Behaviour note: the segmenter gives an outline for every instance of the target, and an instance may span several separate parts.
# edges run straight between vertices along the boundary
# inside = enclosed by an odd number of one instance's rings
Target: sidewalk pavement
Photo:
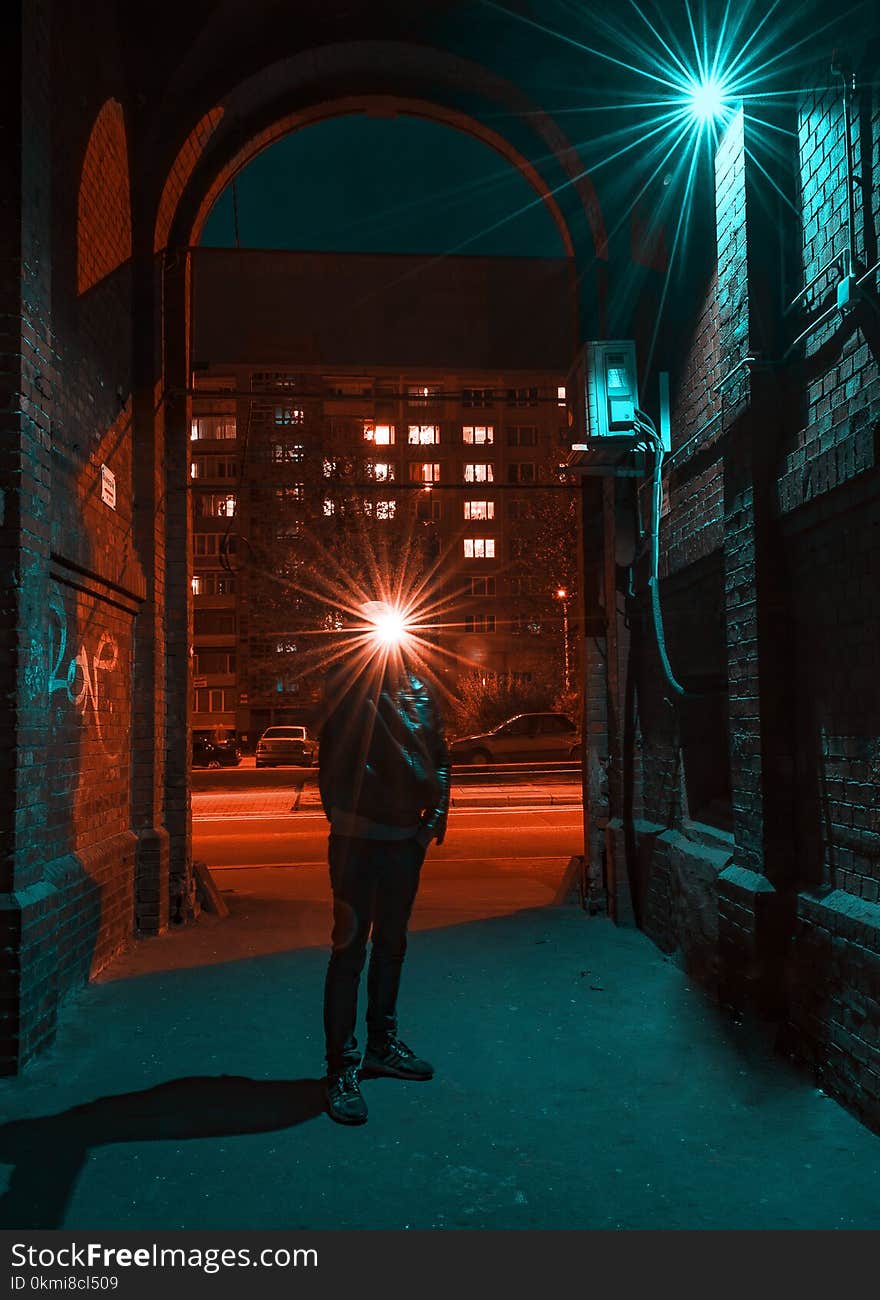
[[[204,914],[196,926],[138,944],[65,1009],[56,1045],[16,1080],[0,1081],[0,1225],[78,1229],[377,1228],[491,1229],[876,1228],[880,1225],[880,1141],[771,1051],[763,1038],[719,1015],[679,969],[639,934],[567,906],[529,908],[484,920],[463,879],[451,910],[412,933],[401,998],[401,1033],[438,1068],[431,1083],[365,1082],[370,1121],[360,1130],[336,1126],[321,1111],[321,1000],[329,909],[327,898],[282,906],[246,894],[255,876],[241,872],[241,893],[229,890],[231,916],[223,922]],[[299,917],[298,947],[290,939],[293,915]]]
[[[296,786],[242,791],[193,791],[193,816],[195,821],[250,818],[281,817],[290,814],[322,811],[317,786],[309,783],[302,783]],[[450,806],[455,809],[580,807],[582,799],[581,785],[570,783],[551,785],[518,783],[513,785],[452,785]]]

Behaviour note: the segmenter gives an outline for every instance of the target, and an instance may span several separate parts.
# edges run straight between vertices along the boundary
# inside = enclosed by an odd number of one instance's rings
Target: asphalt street
[[[342,1129],[323,1115],[321,999],[331,922],[325,822],[316,809],[258,812],[270,786],[227,802],[226,814],[197,801],[196,852],[211,864],[230,915],[201,914],[196,923],[132,945],[65,1007],[56,1043],[19,1078],[0,1082],[0,1226],[122,1229],[325,1228],[877,1228],[880,1141],[771,1051],[767,1037],[728,1020],[674,963],[638,933],[586,915],[560,886],[582,836],[579,807],[465,808],[452,812],[447,841],[429,852],[415,911],[400,1006],[402,1035],[438,1067],[430,1085],[379,1079],[364,1083],[371,1117],[363,1130]]]
[[[194,813],[194,855],[207,863],[231,912],[245,922],[249,940],[247,954],[326,945],[330,924],[330,896],[327,862],[328,823],[319,810],[290,811],[289,793],[283,798],[273,796],[278,804],[288,803],[288,811],[261,811],[270,800],[263,791],[227,798],[224,814]],[[501,807],[452,810],[444,845],[429,847],[412,922],[414,931],[502,916],[524,909],[547,906],[558,900],[568,887],[570,861],[582,843],[582,821],[579,807]],[[201,807],[217,805],[213,797],[201,801]],[[225,944],[215,955],[230,955]]]

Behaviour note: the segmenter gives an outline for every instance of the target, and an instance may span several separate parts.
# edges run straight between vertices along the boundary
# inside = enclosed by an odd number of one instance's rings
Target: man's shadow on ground
[[[320,1080],[260,1081],[238,1076],[207,1076],[176,1079],[141,1091],[100,1098],[55,1115],[12,1121],[0,1126],[0,1163],[15,1166],[8,1190],[0,1199],[0,1227],[55,1229],[63,1223],[66,1207],[89,1149],[115,1142],[197,1139],[241,1135],[287,1128],[317,1117],[324,1109]]]

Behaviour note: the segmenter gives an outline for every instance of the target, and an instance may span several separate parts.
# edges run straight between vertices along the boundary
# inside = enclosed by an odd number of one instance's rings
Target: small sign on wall
[[[115,475],[106,465],[102,464],[101,469],[101,493],[102,501],[115,511],[116,508],[116,482]]]

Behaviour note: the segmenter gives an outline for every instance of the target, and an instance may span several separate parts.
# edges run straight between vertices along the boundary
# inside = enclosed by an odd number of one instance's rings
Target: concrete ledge
[[[833,934],[851,941],[880,955],[880,904],[861,899],[839,889],[821,897],[804,892],[797,896],[797,910],[799,919],[807,919],[827,929]]]
[[[748,895],[767,893],[772,894],[776,892],[771,882],[764,876],[743,867],[732,864],[719,873],[719,888]]]

